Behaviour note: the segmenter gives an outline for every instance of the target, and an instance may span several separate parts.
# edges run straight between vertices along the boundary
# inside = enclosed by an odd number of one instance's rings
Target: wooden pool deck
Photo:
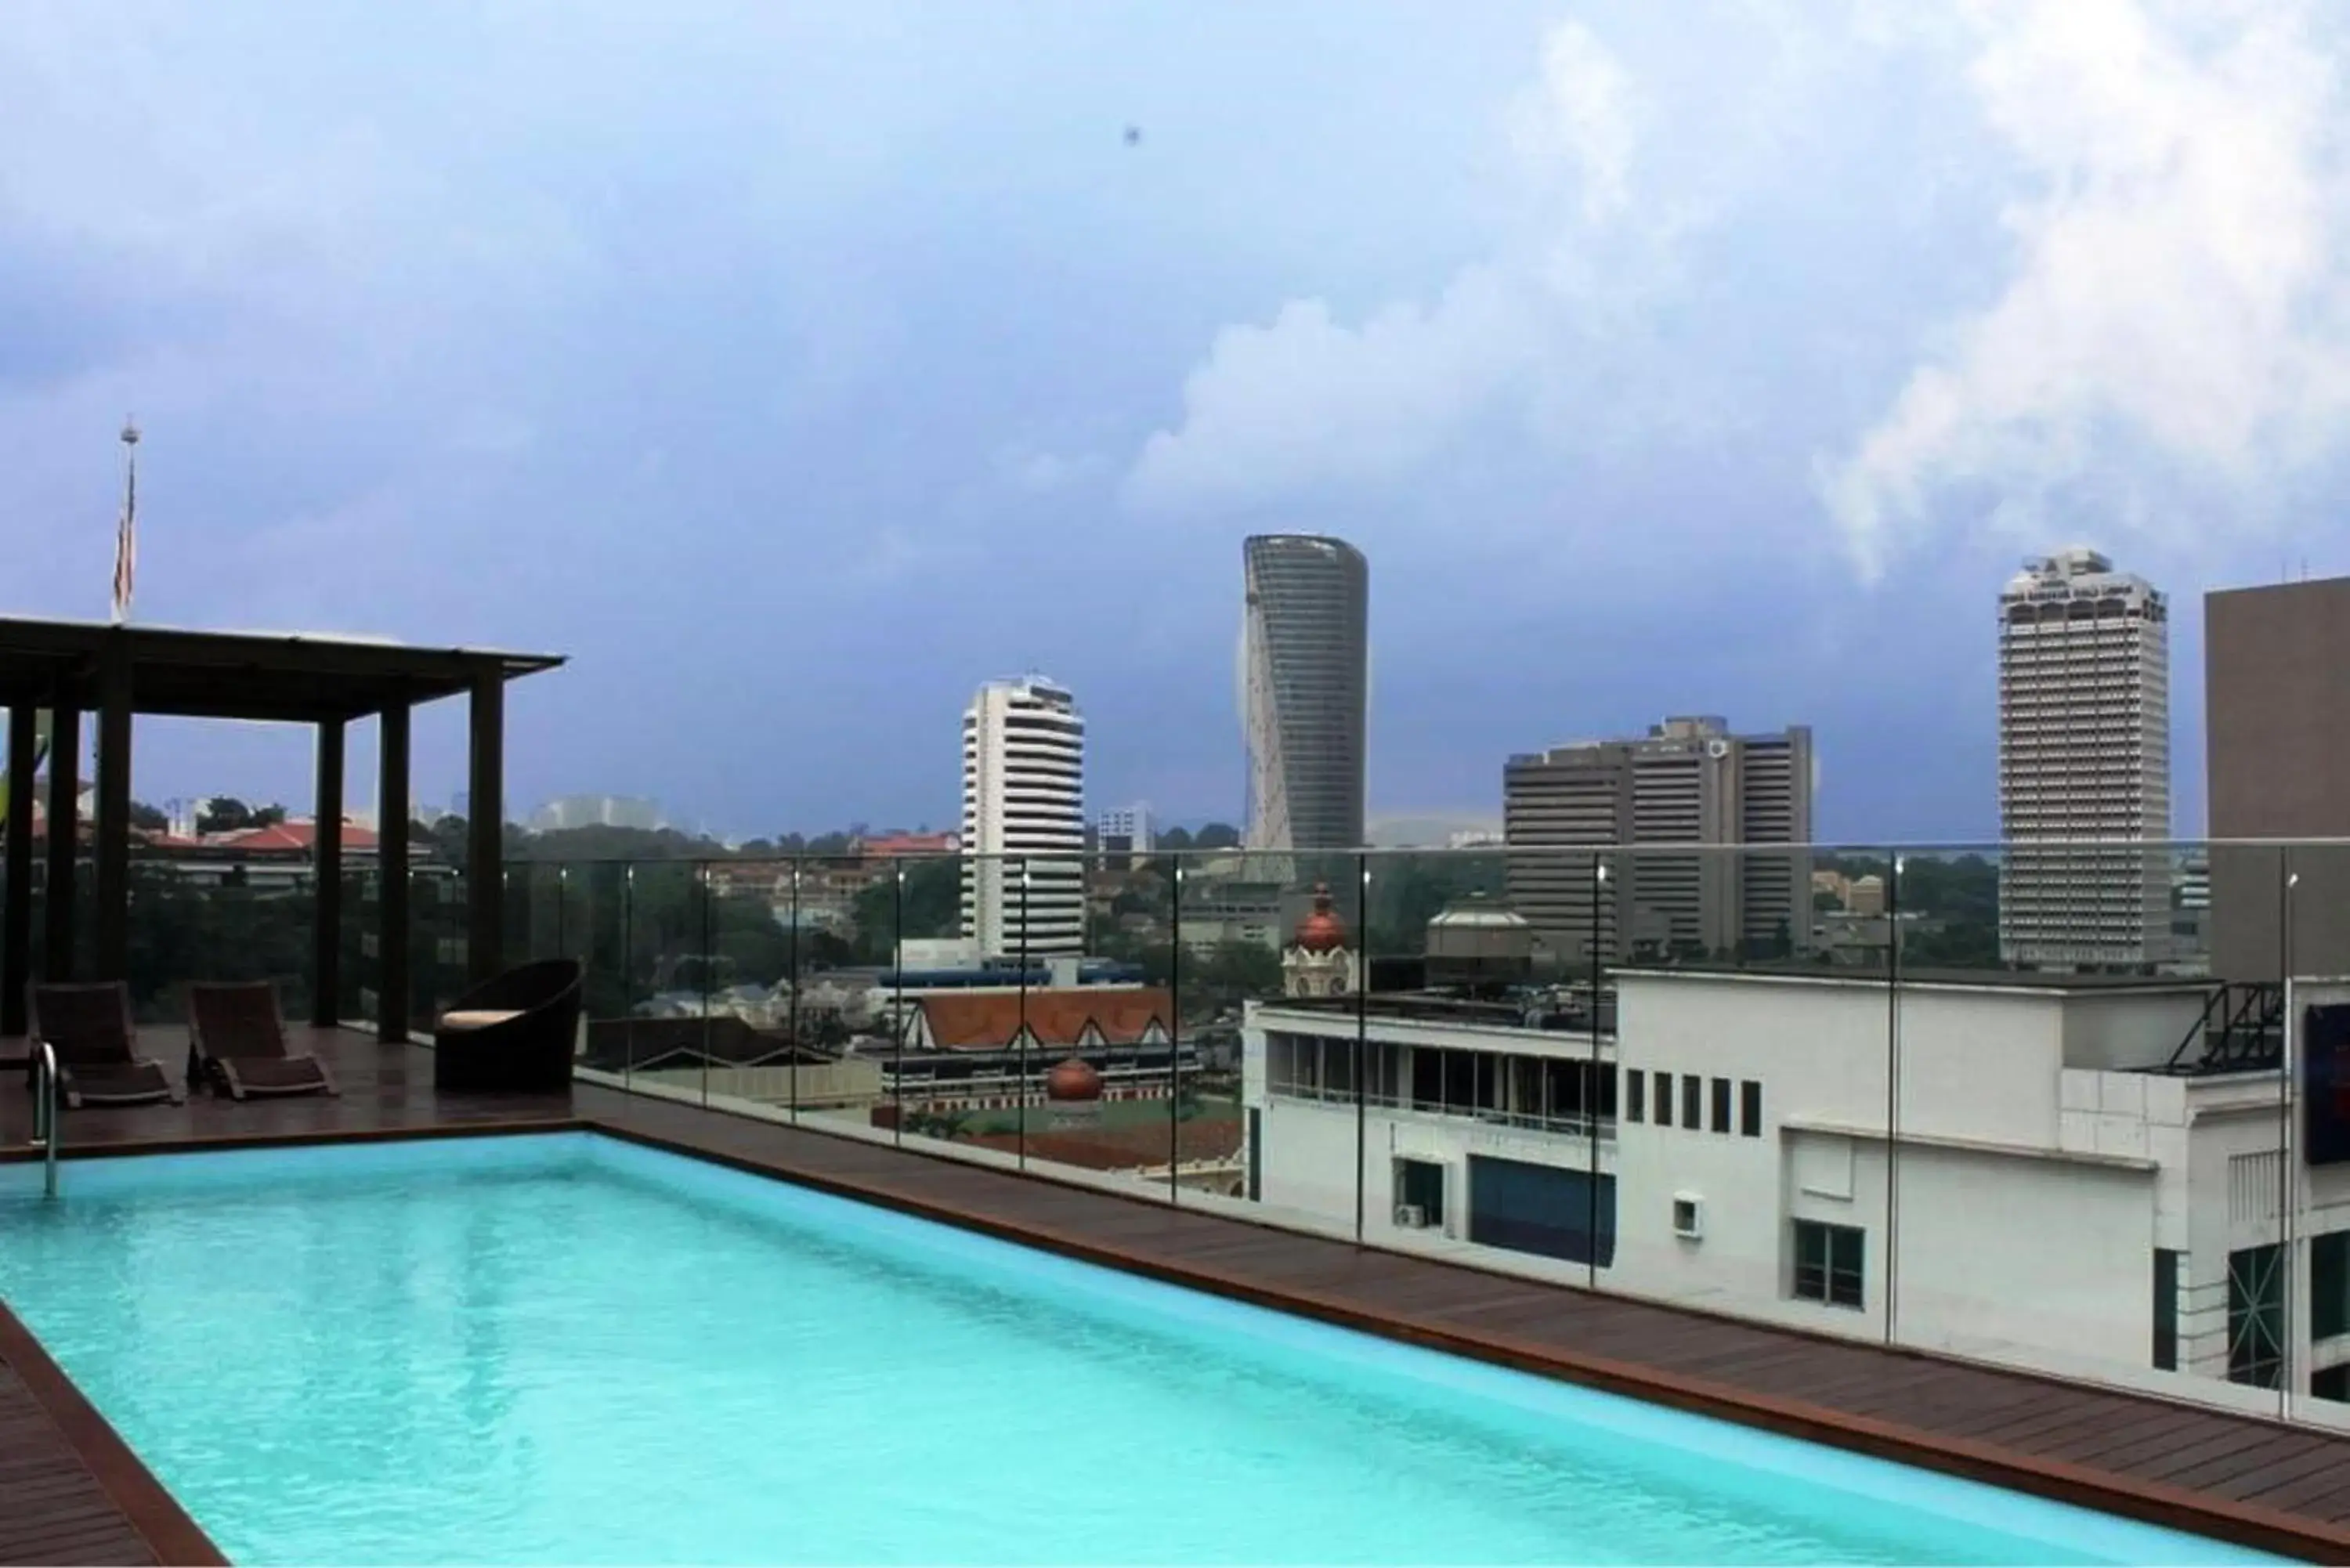
[[[590,1127],[1074,1256],[1384,1335],[2314,1561],[2350,1562],[2350,1437],[1927,1355],[1844,1342],[1371,1249],[844,1137],[583,1085],[567,1100],[433,1096],[430,1054],[340,1032],[311,1039],[345,1089],[341,1098],[237,1105],[201,1097],[185,1106],[67,1113],[68,1193],[74,1157],[259,1144]],[[0,1563],[218,1562],[218,1553],[5,1313],[0,1309]],[[26,1096],[0,1080],[0,1158],[23,1158],[30,1123]],[[180,1048],[161,1035],[151,1049],[177,1070]]]

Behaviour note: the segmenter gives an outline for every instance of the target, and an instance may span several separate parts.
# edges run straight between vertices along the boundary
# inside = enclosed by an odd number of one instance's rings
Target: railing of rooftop
[[[2095,844],[1918,846],[1474,848],[1427,852],[1123,854],[1056,862],[881,856],[508,861],[502,882],[507,959],[570,955],[587,973],[582,1079],[1279,1227],[1774,1325],[2007,1365],[2299,1422],[2350,1427],[2350,844]],[[186,978],[278,978],[296,1018],[317,979],[302,887],[183,883],[141,868],[132,905],[133,993],[164,1017]],[[411,1013],[420,1030],[465,982],[468,887],[449,871],[411,872]],[[337,983],[346,1019],[374,1014],[380,891],[370,867],[350,874]],[[1075,884],[1084,894],[1083,940],[1021,942],[1020,899]],[[1012,950],[964,939],[966,901]]]

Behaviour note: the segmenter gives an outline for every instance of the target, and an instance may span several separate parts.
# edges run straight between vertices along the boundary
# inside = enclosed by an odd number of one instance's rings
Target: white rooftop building
[[[1574,997],[1533,1019],[1510,1018],[1511,1004],[1384,995],[1356,1005],[1303,1000],[1252,1003],[1243,1027],[1249,1195],[1317,1229],[1352,1230],[1359,1146],[1365,1238],[1377,1244],[1461,1252],[1483,1264],[1786,1325],[2085,1377],[2239,1408],[2350,1426],[2350,1085],[2316,1106],[2343,1124],[2329,1134],[2284,1097],[2273,994],[2174,980],[1995,975],[1905,978],[1897,997],[1874,975],[1657,969],[1618,974],[1613,1009]],[[2294,1003],[2350,997],[2303,985]]]

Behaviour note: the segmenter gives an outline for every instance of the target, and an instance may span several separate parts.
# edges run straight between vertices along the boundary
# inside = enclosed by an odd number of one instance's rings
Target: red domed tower
[[[1329,887],[1325,883],[1316,885],[1313,909],[1297,925],[1283,961],[1285,993],[1292,996],[1334,996],[1350,993],[1355,985],[1356,958],[1348,947],[1347,929],[1335,914]]]

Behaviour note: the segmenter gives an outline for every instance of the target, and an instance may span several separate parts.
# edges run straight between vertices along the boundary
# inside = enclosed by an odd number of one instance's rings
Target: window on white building
[[[1711,1080],[1711,1129],[1714,1133],[1726,1135],[1731,1132],[1731,1083],[1730,1079],[1718,1077]]]
[[[1681,1077],[1681,1107],[1680,1123],[1688,1130],[1701,1130],[1702,1126],[1704,1080],[1699,1075],[1684,1074]]]
[[[2276,1389],[2282,1380],[2283,1283],[2282,1247],[2273,1243],[2236,1250],[2230,1253],[2228,1281],[2229,1382]]]
[[[1669,1127],[1673,1125],[1672,1075],[1668,1072],[1660,1071],[1655,1073],[1655,1126]]]
[[[1757,1081],[1742,1081],[1741,1128],[1742,1136],[1752,1138],[1760,1138],[1762,1130],[1762,1085]]]
[[[2314,1236],[2310,1246],[2311,1275],[2310,1321],[2312,1339],[2321,1340],[2350,1333],[2350,1230]]]
[[[1632,1123],[1638,1123],[1644,1120],[1646,1075],[1642,1071],[1635,1069],[1627,1072],[1625,1083],[1626,1096],[1624,1109],[1624,1119]]]
[[[1399,1210],[1417,1210],[1417,1218],[1422,1226],[1440,1229],[1444,1225],[1445,1167],[1440,1162],[1398,1158],[1395,1167],[1396,1199]]]
[[[1798,1220],[1794,1222],[1794,1265],[1792,1293],[1797,1299],[1856,1309],[1864,1306],[1865,1233],[1861,1229]]]
[[[2154,1252],[2153,1346],[2153,1365],[2157,1369],[2177,1370],[2178,1361],[2178,1291],[2181,1253],[2175,1250],[2160,1249]]]

